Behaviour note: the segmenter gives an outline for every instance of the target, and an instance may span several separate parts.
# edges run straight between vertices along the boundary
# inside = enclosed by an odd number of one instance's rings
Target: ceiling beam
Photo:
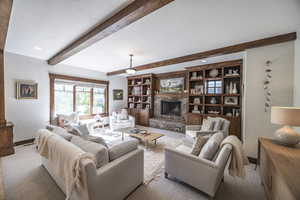
[[[4,48],[5,46],[8,29],[11,12],[13,0],[1,0],[0,3],[0,126],[4,124],[6,124],[5,113],[5,96],[4,77]]]
[[[296,32],[292,32],[292,33],[285,34],[267,38],[257,40],[238,44],[221,48],[211,50],[197,53],[179,57],[174,58],[156,62],[138,66],[134,67],[137,71],[147,70],[149,69],[156,68],[164,66],[176,64],[192,61],[202,59],[229,54],[243,51],[247,49],[253,48],[270,45],[284,42],[296,40],[297,36]],[[107,73],[108,76],[122,74],[122,73],[126,73],[125,69],[121,69],[123,70],[118,70],[110,72]]]
[[[55,65],[70,57],[88,47],[100,40],[101,40],[110,35],[118,31],[136,21],[147,15],[164,6],[170,3],[175,0],[135,0],[130,4],[126,7],[118,12],[114,15],[85,34],[67,46],[62,50],[56,54],[47,61],[49,65]]]

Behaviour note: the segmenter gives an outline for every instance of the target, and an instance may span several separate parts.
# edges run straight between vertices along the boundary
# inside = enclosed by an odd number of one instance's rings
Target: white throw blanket
[[[248,158],[246,156],[243,149],[243,146],[240,140],[235,136],[232,135],[227,137],[222,141],[221,146],[221,147],[225,145],[226,144],[231,144],[233,148],[232,150],[232,154],[231,159],[229,166],[229,174],[232,176],[237,176],[243,178],[244,178],[246,174],[244,166],[249,164]]]
[[[77,189],[79,192],[81,188],[82,190],[83,185],[81,169],[81,161],[84,159],[89,159],[95,166],[95,157],[92,155],[83,151],[78,147],[65,140],[59,136],[52,133],[47,130],[40,130],[35,140],[37,147],[38,152],[44,157],[48,159],[52,164],[54,172],[64,179],[66,187],[66,200],[69,200],[71,196],[74,189]]]

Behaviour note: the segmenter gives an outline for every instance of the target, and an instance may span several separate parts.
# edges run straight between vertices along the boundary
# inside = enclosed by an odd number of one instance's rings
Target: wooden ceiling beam
[[[216,49],[197,53],[175,58],[165,60],[147,64],[134,67],[137,71],[147,70],[149,69],[156,68],[169,65],[177,64],[197,60],[218,56],[234,53],[240,52],[245,50],[248,49],[259,47],[285,42],[292,41],[297,39],[297,35],[295,31],[291,33],[285,34],[267,38],[257,40],[238,44],[221,48]],[[122,74],[122,73],[126,73],[125,69],[121,69],[123,70],[118,70],[107,73],[108,76]]]
[[[170,3],[175,0],[135,0],[130,4],[102,23],[98,25],[90,31],[85,34],[56,54],[48,60],[48,64],[53,65],[57,64],[79,52],[84,49],[112,34],[118,31],[136,21],[147,15],[164,6]]]

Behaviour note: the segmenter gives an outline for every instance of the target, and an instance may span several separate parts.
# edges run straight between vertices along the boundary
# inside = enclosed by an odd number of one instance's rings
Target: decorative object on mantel
[[[265,112],[266,112],[270,109],[271,105],[271,90],[270,85],[272,76],[271,74],[272,70],[270,66],[273,63],[270,61],[266,61],[265,68],[265,78],[264,83],[265,99]]]
[[[293,146],[299,143],[300,141],[300,134],[291,128],[291,126],[300,126],[300,107],[272,107],[271,110],[271,122],[275,124],[285,125],[282,128],[278,129],[275,133],[275,139],[282,144],[288,146]]]
[[[123,100],[123,90],[121,89],[114,89],[113,92],[113,100]]]
[[[213,69],[209,71],[209,76],[213,78],[217,77],[219,74],[219,73],[218,69]]]
[[[38,99],[38,84],[33,81],[17,81],[16,84],[16,98],[19,99]]]

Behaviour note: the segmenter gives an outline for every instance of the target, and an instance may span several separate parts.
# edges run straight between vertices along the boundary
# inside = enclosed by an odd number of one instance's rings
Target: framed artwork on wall
[[[123,100],[123,90],[121,89],[114,89],[113,92],[113,100]]]
[[[160,93],[179,93],[183,92],[184,88],[184,77],[182,77],[178,78],[164,79],[160,80]]]
[[[38,84],[32,81],[17,81],[16,84],[16,98],[19,99],[38,99]]]

